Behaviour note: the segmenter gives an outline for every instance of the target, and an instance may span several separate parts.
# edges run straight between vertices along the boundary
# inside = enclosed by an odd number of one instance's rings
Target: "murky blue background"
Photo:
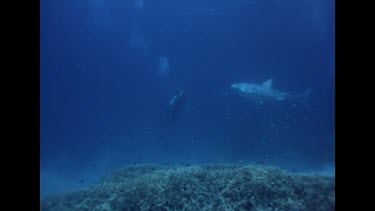
[[[334,166],[334,67],[334,0],[328,0],[232,0],[88,0],[74,1],[41,0],[40,29],[41,71],[41,196],[55,192],[64,191],[87,185],[115,168],[134,163],[186,164],[209,163],[251,163],[277,165],[292,171],[315,171],[332,173]],[[248,99],[242,97],[229,88],[231,84],[239,82],[261,83],[270,78],[274,79],[272,88],[294,94],[300,93],[309,88],[313,89],[307,107],[290,101],[271,101],[258,106]],[[169,100],[183,88],[187,96],[185,105],[180,108],[174,121],[165,124]]]

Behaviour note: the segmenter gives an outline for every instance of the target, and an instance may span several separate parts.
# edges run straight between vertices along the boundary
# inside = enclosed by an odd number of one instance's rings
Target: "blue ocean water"
[[[334,1],[320,0],[231,0],[91,0],[73,1],[41,0],[40,29],[40,111],[41,129],[40,134],[41,196],[85,186],[114,169],[128,164],[143,163],[180,164],[221,163],[247,163],[274,165],[293,171],[334,174],[335,138],[335,76]],[[296,100],[269,100],[256,102],[242,96],[231,88],[232,84],[242,82],[261,84],[269,79],[273,79],[272,88],[295,95],[311,88],[307,105]],[[170,119],[170,101],[180,90],[184,90],[185,101]]]

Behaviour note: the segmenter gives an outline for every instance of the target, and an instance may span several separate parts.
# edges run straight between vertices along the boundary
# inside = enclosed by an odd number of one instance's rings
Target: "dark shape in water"
[[[170,100],[168,110],[167,116],[167,120],[166,124],[167,124],[172,121],[176,120],[177,114],[178,112],[181,108],[186,102],[186,95],[183,89],[180,89],[178,94],[177,94]]]

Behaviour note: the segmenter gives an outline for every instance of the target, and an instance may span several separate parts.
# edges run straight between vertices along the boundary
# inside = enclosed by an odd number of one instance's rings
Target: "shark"
[[[302,103],[307,106],[307,102],[310,96],[311,88],[308,89],[301,93],[293,95],[289,93],[277,90],[272,88],[273,78],[267,80],[260,84],[254,83],[250,83],[242,82],[231,84],[231,88],[237,91],[240,96],[251,99],[254,102],[261,104],[266,100],[282,101],[289,100],[296,100]]]

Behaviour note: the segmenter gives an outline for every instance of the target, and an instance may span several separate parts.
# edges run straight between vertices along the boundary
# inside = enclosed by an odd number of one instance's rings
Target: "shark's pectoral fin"
[[[294,98],[299,100],[306,108],[309,108],[308,101],[310,98],[311,91],[312,89],[310,88],[301,93],[294,96]]]
[[[262,85],[267,88],[271,88],[273,80],[272,78],[270,79],[266,80],[268,81],[263,82],[263,84]]]

